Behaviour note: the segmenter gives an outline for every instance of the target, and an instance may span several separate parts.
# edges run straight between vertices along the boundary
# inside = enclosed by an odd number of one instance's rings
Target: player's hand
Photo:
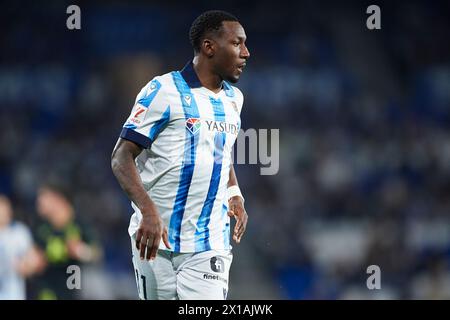
[[[37,273],[42,273],[47,266],[48,263],[45,256],[44,252],[35,246],[33,246],[22,256],[19,259],[15,260],[14,266],[17,272],[24,277],[27,277]]]
[[[80,253],[82,250],[84,245],[80,239],[70,239],[68,240],[67,240],[66,244],[69,256],[74,259],[78,260],[82,260],[80,258],[81,254]]]
[[[233,239],[236,243],[240,243],[242,237],[245,231],[248,219],[248,216],[245,210],[242,198],[238,196],[236,196],[229,199],[229,208],[228,215],[231,217],[235,216],[236,223],[233,234]]]
[[[101,253],[98,248],[94,245],[89,244],[80,240],[76,238],[74,239],[70,239],[66,241],[66,245],[68,250],[69,256],[73,259],[78,260],[84,262],[92,262],[97,261],[101,258]]]
[[[143,216],[139,227],[137,231],[136,240],[136,247],[140,252],[140,258],[142,259],[151,260],[155,259],[161,238],[162,238],[166,247],[170,249],[170,245],[168,239],[168,232],[166,227],[165,227],[161,218],[158,213],[154,214],[143,214]]]

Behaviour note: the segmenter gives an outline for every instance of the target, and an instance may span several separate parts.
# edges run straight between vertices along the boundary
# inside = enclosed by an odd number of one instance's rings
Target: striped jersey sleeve
[[[154,141],[170,120],[170,106],[165,95],[160,81],[159,81],[157,76],[145,86],[141,90],[137,96],[131,112],[122,129],[120,136],[121,138],[132,141],[144,148],[149,148]]]

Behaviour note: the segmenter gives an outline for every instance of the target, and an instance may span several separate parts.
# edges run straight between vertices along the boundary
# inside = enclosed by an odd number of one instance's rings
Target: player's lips
[[[245,68],[246,64],[247,63],[245,63],[238,65],[238,67],[237,68],[240,73],[242,73],[244,68]]]

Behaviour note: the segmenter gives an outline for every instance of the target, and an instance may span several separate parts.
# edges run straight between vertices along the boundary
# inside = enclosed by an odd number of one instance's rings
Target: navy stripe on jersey
[[[147,137],[135,131],[131,128],[124,127],[121,132],[120,137],[126,140],[127,140],[131,141],[137,144],[143,148],[149,148],[151,145],[151,140]]]
[[[180,72],[183,78],[190,88],[198,88],[202,87],[202,85],[194,69],[193,61],[189,61]]]
[[[184,156],[180,175],[180,180],[174,204],[174,208],[171,217],[169,227],[169,241],[175,252],[180,252],[180,241],[181,227],[187,199],[195,165],[196,155],[196,148],[198,144],[199,132],[195,135],[186,129],[185,131],[186,139],[184,151]],[[180,96],[186,120],[190,118],[200,118],[198,109],[193,95],[189,87],[179,72],[172,72],[173,80]]]
[[[211,248],[209,240],[209,225],[212,211],[218,190],[220,182],[222,167],[223,154],[226,137],[226,132],[215,133],[214,142],[215,146],[214,151],[214,162],[208,192],[200,215],[197,223],[195,237],[195,248],[196,252],[210,250]],[[216,99],[209,97],[214,110],[215,121],[225,121],[224,106],[220,99]]]

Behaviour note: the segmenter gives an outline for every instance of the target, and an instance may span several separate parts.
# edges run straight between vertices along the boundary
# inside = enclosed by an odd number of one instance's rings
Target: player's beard
[[[226,81],[234,84],[238,82],[239,80],[239,75],[235,75],[237,74],[237,71],[235,71],[235,74],[231,75],[227,75],[227,76],[222,78],[225,80],[226,80]]]

